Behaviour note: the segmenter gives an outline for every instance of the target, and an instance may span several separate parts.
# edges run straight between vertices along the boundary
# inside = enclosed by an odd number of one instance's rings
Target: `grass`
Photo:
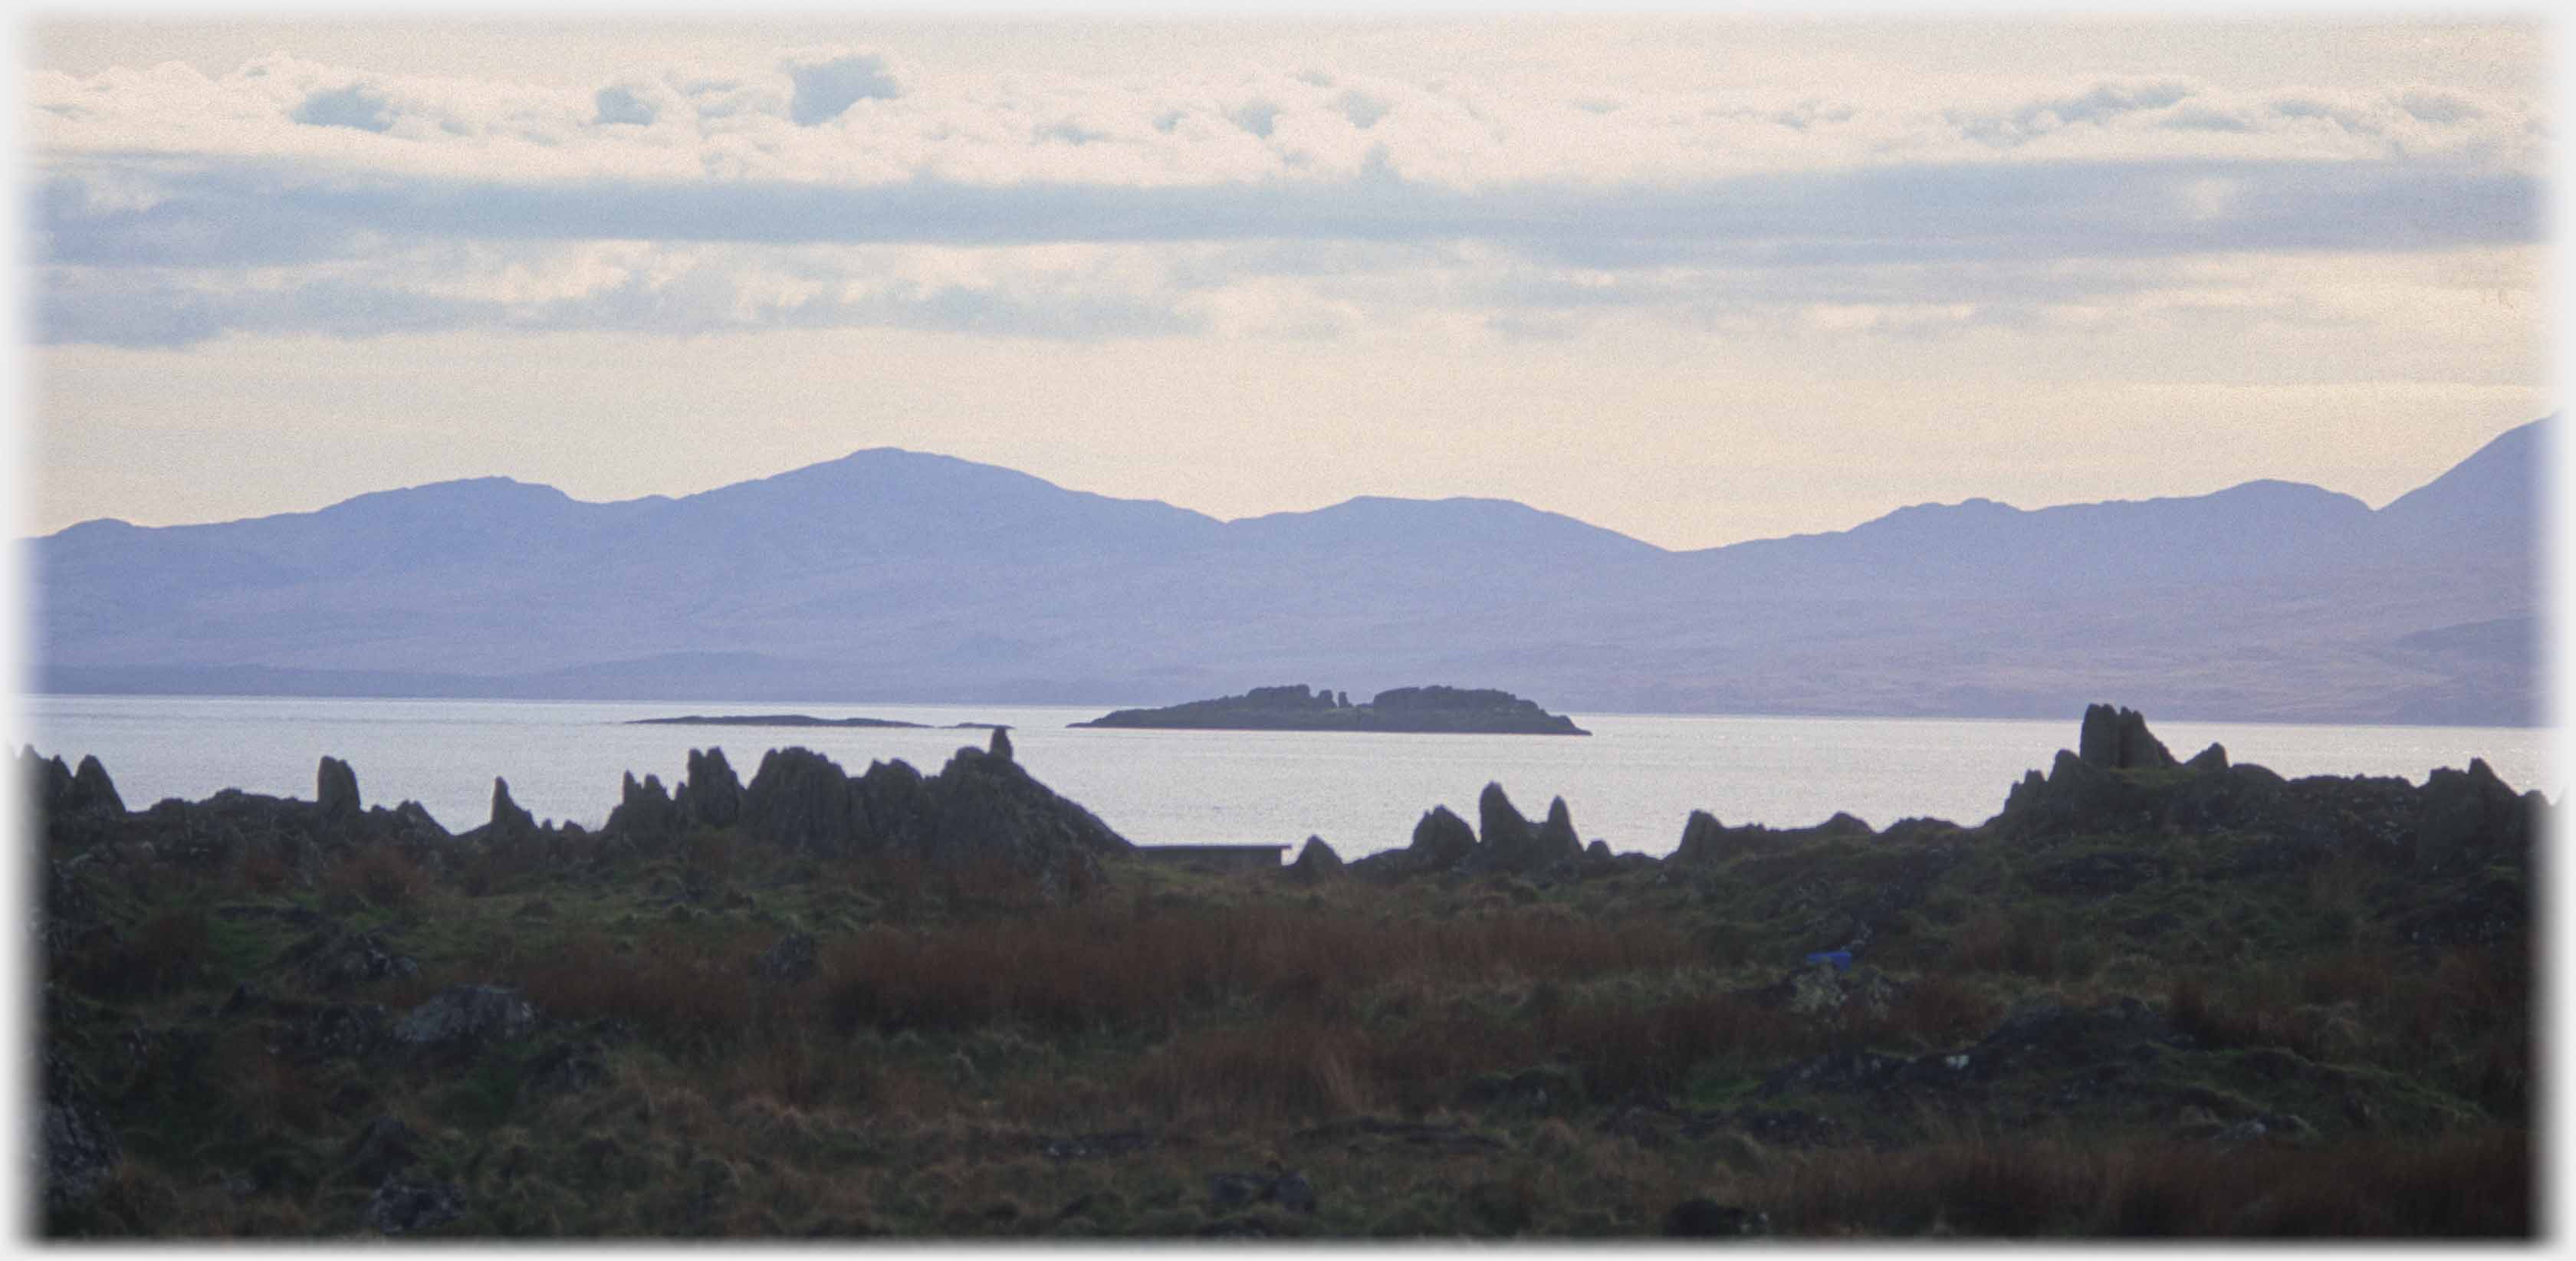
[[[357,846],[300,867],[281,846],[239,845],[210,871],[132,854],[81,867],[104,924],[49,962],[51,1037],[82,1064],[127,1153],[96,1199],[48,1228],[69,1235],[315,1236],[357,1231],[372,1189],[340,1176],[351,1135],[376,1115],[400,1116],[423,1135],[413,1177],[455,1184],[469,1207],[443,1234],[508,1236],[1107,1237],[1253,1231],[1332,1238],[1652,1236],[1683,1200],[1745,1206],[1795,1237],[2527,1236],[2531,1229],[2532,967],[2527,920],[2495,940],[2418,944],[2399,925],[2508,872],[2413,880],[2399,858],[2343,851],[2236,875],[2264,838],[2229,835],[1754,839],[1719,863],[1549,884],[1510,878],[1307,885],[1111,862],[1105,884],[1064,905],[1003,871],[944,872],[884,856],[814,857],[708,830],[653,845],[564,836],[479,850],[436,870],[395,846]],[[280,1050],[318,1007],[379,1004],[391,1015],[459,983],[516,986],[546,1015],[537,1032],[450,1067],[388,1055],[300,1057]],[[292,907],[383,938],[420,970],[316,995],[277,956],[312,930],[280,916]],[[2139,1023],[1906,1078],[1851,1075],[1860,1063],[1940,1064],[1981,1047],[2016,1011],[2105,1010],[2125,997],[2144,1004]],[[1798,1010],[1786,1000],[1801,957],[1867,927],[1861,968],[1831,980],[1844,1001]],[[1294,1171],[1315,1190],[1315,1211],[1217,1201],[1212,1175]],[[816,938],[816,968],[799,979],[757,977],[752,961],[794,932]],[[236,984],[264,1001],[224,1015]],[[2223,1138],[2267,1117],[2265,1138]]]

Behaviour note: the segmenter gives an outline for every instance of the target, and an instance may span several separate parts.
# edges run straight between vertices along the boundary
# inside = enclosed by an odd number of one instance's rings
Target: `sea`
[[[1320,835],[1347,859],[1405,845],[1422,814],[1441,804],[1473,822],[1481,789],[1494,782],[1533,820],[1561,795],[1581,836],[1624,852],[1671,853],[1692,810],[1706,810],[1728,825],[1810,826],[1844,810],[1879,828],[1911,816],[1975,825],[1999,811],[2012,784],[2076,743],[2080,721],[1574,714],[1589,737],[1073,729],[1115,706],[912,705],[36,695],[21,697],[20,739],[71,764],[96,754],[133,810],[172,796],[197,801],[227,787],[311,800],[322,755],[350,762],[367,806],[416,800],[452,832],[487,821],[496,777],[537,817],[598,828],[617,802],[624,773],[679,781],[690,749],[719,746],[747,785],[768,749],[803,745],[858,773],[874,760],[901,760],[932,774],[962,745],[984,746],[990,733],[953,724],[1006,723],[1021,766],[1137,844],[1292,844]],[[2370,774],[2422,782],[2430,770],[2482,758],[2514,789],[2564,796],[2551,729],[2253,724],[2153,720],[2152,729],[2179,758],[2221,742],[2233,761],[2259,763],[2285,776]],[[779,714],[890,719],[925,724],[923,729],[637,726],[633,720],[682,714]]]

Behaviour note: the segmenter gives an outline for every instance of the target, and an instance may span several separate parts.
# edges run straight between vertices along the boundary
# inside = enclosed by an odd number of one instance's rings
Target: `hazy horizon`
[[[488,475],[553,486],[587,503],[690,494],[889,445],[1011,468],[1067,488],[1238,520],[1368,497],[1509,499],[1677,551],[1848,528],[1906,506],[1985,498],[2021,507],[2201,495],[2260,478],[2307,483],[2382,507],[2513,427],[2551,413],[2541,192],[2550,166],[2543,27],[2527,22],[1558,19],[1203,23],[989,19],[725,23],[37,21],[20,48],[30,198],[30,404],[21,536],[105,517],[161,526],[314,510],[367,492]]]

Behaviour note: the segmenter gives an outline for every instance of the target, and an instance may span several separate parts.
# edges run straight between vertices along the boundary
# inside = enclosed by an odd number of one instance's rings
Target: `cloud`
[[[2195,95],[2194,87],[2180,82],[2164,80],[2131,83],[2101,82],[2078,94],[2034,99],[1994,114],[1954,108],[1944,114],[1963,134],[1982,143],[1998,147],[2014,147],[2067,127],[2083,124],[2100,125],[2124,115],[2167,108]]]
[[[789,118],[799,127],[814,127],[839,117],[858,101],[873,99],[892,100],[904,93],[882,57],[869,53],[849,53],[818,60],[791,58],[783,64],[793,84]]]
[[[593,121],[596,125],[623,125],[651,126],[658,118],[659,108],[636,93],[634,89],[622,86],[611,86],[600,90],[595,97],[596,111]]]
[[[306,125],[344,127],[382,134],[392,129],[396,116],[393,105],[384,95],[366,84],[359,83],[312,94],[291,114],[295,121]]]

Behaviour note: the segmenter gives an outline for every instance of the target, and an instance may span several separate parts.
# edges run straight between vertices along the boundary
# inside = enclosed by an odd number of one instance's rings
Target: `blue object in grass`
[[[1850,950],[1836,950],[1834,951],[1810,953],[1805,956],[1805,962],[1809,964],[1823,963],[1832,965],[1837,972],[1848,970],[1852,958]]]

